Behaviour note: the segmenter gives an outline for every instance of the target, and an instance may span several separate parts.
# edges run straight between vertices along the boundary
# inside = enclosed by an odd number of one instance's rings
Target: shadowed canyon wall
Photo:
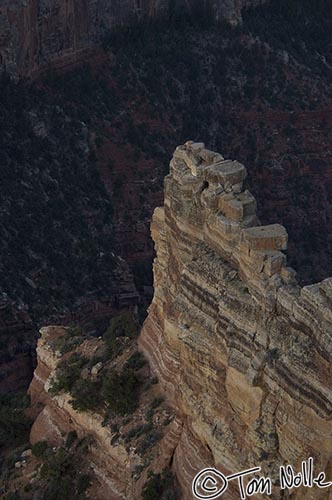
[[[191,482],[201,468],[215,466],[227,475],[259,464],[264,474],[277,480],[280,465],[288,463],[300,470],[302,460],[313,457],[318,471],[330,472],[332,455],[332,439],[331,422],[332,401],[330,385],[332,318],[331,314],[332,278],[300,289],[294,271],[287,266],[285,252],[288,238],[285,228],[278,224],[261,226],[257,218],[255,198],[242,186],[246,176],[246,168],[238,162],[226,160],[219,154],[206,150],[203,144],[188,143],[177,148],[172,160],[170,174],[166,177],[164,207],[155,209],[152,226],[157,255],[154,265],[154,298],[139,340],[140,348],[149,360],[153,373],[157,376],[183,424],[181,436],[174,452],[173,467],[182,488],[184,499],[192,499]],[[300,489],[292,493],[292,498],[307,499],[330,498],[328,490]],[[281,494],[276,482],[272,498],[287,498],[288,493]],[[227,499],[240,498],[236,488],[227,492]]]
[[[155,17],[164,15],[170,9],[176,8],[176,4],[194,15],[198,10],[207,9],[217,21],[224,18],[233,23],[237,23],[241,18],[241,10],[244,5],[256,3],[252,0],[224,0],[200,2],[193,0],[143,0],[38,0],[0,0],[0,65],[21,75],[32,76],[51,67],[61,69],[73,66],[85,60],[107,32],[117,26],[138,21],[145,17]]]
[[[33,324],[29,316],[25,310],[18,309],[13,301],[4,296],[0,301],[0,394],[22,389],[26,389],[28,381],[32,379],[33,370],[35,366],[35,347],[36,331],[34,331]]]

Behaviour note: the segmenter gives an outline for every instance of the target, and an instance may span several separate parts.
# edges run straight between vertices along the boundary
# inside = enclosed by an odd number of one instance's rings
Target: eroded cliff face
[[[44,440],[56,447],[63,444],[63,436],[75,429],[80,437],[94,435],[95,445],[90,448],[89,458],[91,467],[102,486],[96,488],[98,492],[98,498],[106,498],[119,499],[124,497],[130,477],[130,473],[140,463],[131,459],[132,470],[125,466],[129,461],[130,454],[126,450],[124,446],[111,446],[111,441],[115,434],[106,427],[102,425],[103,419],[102,415],[75,411],[70,403],[70,395],[65,393],[51,398],[48,391],[55,376],[56,368],[61,357],[52,350],[51,342],[64,332],[58,327],[49,327],[41,330],[41,337],[37,346],[38,365],[35,371],[33,380],[29,390],[33,407],[38,412],[44,404],[44,407],[37,417],[32,428],[30,439],[32,444]],[[91,347],[91,350],[98,348],[98,340]]]
[[[117,26],[138,21],[145,17],[155,17],[162,16],[177,5],[187,10],[188,14],[195,14],[198,7],[201,12],[202,4],[196,0],[177,0],[173,2],[169,0],[59,0],[0,0],[0,66],[24,76],[32,76],[50,68],[64,69],[86,60],[102,38],[105,33]],[[214,18],[219,20],[224,18],[233,23],[237,23],[241,18],[241,11],[244,5],[255,4],[255,0],[209,0],[202,3],[211,11]]]
[[[100,360],[105,347],[102,337],[81,339],[78,348],[65,354],[56,349],[57,343],[66,333],[67,327],[49,326],[41,329],[37,349],[37,358],[38,362],[29,391],[31,398],[31,407],[28,414],[34,419],[29,441],[33,445],[40,441],[46,441],[54,450],[65,445],[67,434],[75,430],[79,439],[89,439],[90,443],[80,469],[80,475],[87,471],[91,480],[88,497],[100,500],[134,500],[141,497],[142,489],[148,478],[148,471],[158,474],[168,467],[181,434],[182,421],[177,419],[174,412],[160,396],[160,387],[156,381],[151,382],[149,366],[144,362],[136,368],[142,383],[138,406],[135,411],[121,416],[113,416],[111,420],[105,415],[105,406],[92,411],[74,409],[72,402],[73,396],[67,392],[54,393],[51,388],[58,375],[57,369],[60,361],[67,359],[74,353],[79,354],[93,363],[86,366],[79,377],[87,381],[106,377],[109,366],[120,371],[137,351],[136,341],[130,343],[128,338],[121,337],[120,341],[125,347],[121,353],[110,362]],[[34,491],[42,490],[35,478],[33,485]],[[9,480],[9,487],[13,488],[15,477]],[[20,482],[29,481],[30,477],[22,476]]]
[[[201,468],[214,466],[224,473],[229,474],[254,466],[261,466],[264,474],[277,480],[280,464],[289,463],[300,471],[302,460],[313,457],[317,471],[326,471],[329,478],[332,460],[332,428],[331,423],[332,397],[330,384],[332,319],[331,309],[332,278],[301,288],[297,284],[295,273],[286,263],[287,233],[282,225],[261,226],[257,218],[255,198],[242,186],[246,176],[246,168],[236,161],[224,160],[221,155],[207,150],[204,145],[190,142],[177,148],[170,165],[170,174],[166,177],[164,207],[155,209],[152,225],[152,232],[157,254],[154,264],[154,298],[139,339],[139,345],[175,409],[182,424],[181,436],[174,452],[173,468],[181,485],[184,499],[192,499],[191,482]],[[297,499],[330,498],[329,489],[296,489],[291,496]],[[227,490],[226,499],[240,498],[236,484],[234,489]],[[276,485],[273,491],[274,498],[287,498],[288,493],[281,493]]]

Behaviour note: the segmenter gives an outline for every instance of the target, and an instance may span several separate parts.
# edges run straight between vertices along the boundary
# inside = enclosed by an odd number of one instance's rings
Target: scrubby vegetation
[[[138,326],[137,321],[134,317],[131,312],[124,312],[110,320],[109,326],[104,335],[104,341],[109,342],[116,338],[121,337],[125,337],[134,338],[138,333]]]
[[[51,392],[56,393],[61,392],[59,391],[71,392],[76,382],[78,382],[80,378],[81,372],[83,367],[87,364],[88,360],[84,358],[77,353],[73,353],[68,359],[64,359],[59,362],[57,369],[57,378],[52,387]]]
[[[63,336],[57,338],[55,342],[53,343],[53,347],[54,351],[58,351],[62,354],[68,353],[77,347],[84,339],[88,337],[82,327],[76,324],[71,324],[66,330]]]
[[[91,483],[91,476],[89,472],[89,464],[87,463],[84,455],[85,451],[85,441],[80,441],[72,433],[67,436],[67,442],[71,443],[65,447],[55,448],[50,447],[46,441],[37,442],[32,448],[32,452],[36,460],[33,476],[34,480],[25,484],[19,480],[20,475],[12,472],[12,464],[7,462],[9,476],[15,481],[15,488],[16,492],[11,492],[4,496],[5,500],[22,499],[42,498],[46,500],[72,499],[81,500],[88,498],[86,493]]]
[[[74,409],[80,411],[95,410],[106,411],[107,416],[131,414],[137,407],[141,382],[137,372],[145,365],[145,361],[136,350],[120,370],[116,370],[110,363],[122,352],[124,345],[128,348],[135,339],[138,333],[138,324],[131,312],[126,312],[111,319],[108,328],[103,336],[104,342],[101,348],[102,356],[89,359],[80,354],[78,346],[84,338],[88,340],[88,336],[82,337],[82,330],[76,326],[72,326],[67,329],[62,337],[57,338],[52,348],[56,349],[60,348],[61,352],[68,353],[58,364],[56,372],[56,377],[49,391],[53,394],[58,394],[63,391],[71,394],[72,398],[71,403]],[[99,362],[101,366],[99,374],[93,378],[90,370]],[[120,339],[127,339],[128,343],[122,343]]]
[[[278,50],[285,50],[299,62],[305,66],[309,66],[320,75],[330,77],[332,69],[332,44],[330,35],[332,27],[331,5],[329,0],[317,0],[313,2],[309,0],[274,0],[268,4],[253,8],[244,13],[244,22],[247,31],[258,35],[260,39],[265,40],[273,47]]]
[[[148,462],[153,454],[157,444],[163,437],[165,427],[171,423],[173,416],[156,386],[158,382],[157,378],[152,379],[143,357],[137,350],[136,339],[138,332],[138,325],[135,317],[130,313],[126,312],[111,319],[108,327],[104,334],[103,339],[86,336],[81,345],[66,353],[58,365],[56,371],[56,376],[51,386],[50,392],[55,396],[63,392],[71,394],[70,404],[78,411],[93,411],[103,416],[102,425],[109,428],[113,435],[111,441],[112,446],[121,441],[129,454],[132,448]],[[55,341],[55,345],[61,344],[61,338],[71,339],[79,330],[72,326],[66,330],[64,335]],[[77,433],[69,433],[65,443],[65,449],[70,449],[77,439]],[[33,450],[33,455],[44,456],[45,444],[41,442],[36,444]],[[126,339],[127,343],[121,344],[127,348],[114,350],[113,341]],[[83,353],[93,353],[92,357],[85,357]],[[137,479],[141,471],[137,469],[135,474]],[[147,409],[142,415],[142,407]]]
[[[115,317],[110,320],[109,326],[103,336],[106,346],[106,350],[105,355],[107,359],[113,359],[120,354],[125,346],[127,341],[134,339],[138,335],[139,331],[139,326],[137,321],[130,312],[126,312]]]
[[[44,455],[48,447],[47,441],[39,441],[33,445],[32,449],[32,453],[35,457],[39,458],[43,458]]]
[[[143,490],[142,495],[142,500],[156,500],[157,498],[161,500],[177,500],[179,497],[177,492],[174,486],[174,479],[170,470],[166,469],[160,474],[151,474]]]
[[[140,383],[134,370],[126,368],[120,373],[112,369],[104,370],[102,379],[92,380],[87,376],[83,379],[81,378],[82,370],[87,364],[86,360],[75,353],[69,359],[61,361],[57,369],[57,378],[54,382],[51,391],[55,395],[62,391],[69,392],[73,398],[71,401],[73,408],[80,411],[106,409],[108,413],[112,413],[122,415],[131,413],[137,408]]]
[[[89,154],[89,131],[83,117],[69,116],[60,105],[53,104],[51,96],[35,86],[29,86],[23,81],[15,83],[3,72],[0,77],[0,142],[2,179],[0,225],[1,230],[0,249],[2,257],[0,265],[1,291],[6,292],[9,296],[30,306],[30,313],[39,322],[49,314],[73,307],[77,298],[92,290],[98,294],[109,293],[112,288],[114,260],[111,254],[112,242],[111,224],[112,220],[112,207],[110,199],[99,176],[95,163]]]
[[[128,369],[119,374],[113,370],[109,371],[103,382],[102,393],[103,398],[109,409],[116,414],[122,415],[131,413],[136,409],[138,402],[138,397],[139,381],[134,371],[129,369]]]
[[[77,449],[72,452],[60,447],[55,453],[51,450],[47,450],[44,455],[44,463],[41,469],[41,478],[47,483],[46,490],[43,497],[48,500],[68,499],[75,499],[79,500],[87,498],[86,492],[90,484],[90,478],[88,474],[81,473],[82,465],[82,455]]]
[[[29,419],[25,416],[24,411],[29,405],[29,397],[23,393],[18,393],[16,394],[0,395],[0,448],[12,447],[13,448],[28,441],[31,423]]]

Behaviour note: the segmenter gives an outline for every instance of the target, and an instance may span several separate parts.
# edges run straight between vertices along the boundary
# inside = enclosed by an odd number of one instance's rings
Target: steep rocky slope
[[[139,339],[139,347],[148,359],[152,369],[183,425],[181,435],[174,454],[173,469],[181,485],[184,499],[192,499],[191,484],[196,472],[205,467],[214,466],[227,475],[255,466],[262,466],[262,473],[277,482],[280,465],[287,463],[300,470],[302,461],[313,456],[316,471],[325,471],[330,479],[332,452],[331,417],[332,404],[330,380],[332,320],[331,314],[332,278],[301,288],[297,283],[294,270],[288,267],[285,254],[288,237],[285,228],[278,224],[259,226],[254,196],[243,187],[247,171],[240,162],[223,159],[221,155],[205,149],[203,144],[190,142],[177,148],[170,165],[170,174],[165,178],[165,205],[155,210],[152,226],[157,255],[154,265],[154,298]],[[329,489],[298,488],[290,498],[303,499],[330,498]],[[288,498],[287,492],[281,493],[275,481],[271,498]],[[238,486],[233,484],[225,498],[239,499]]]
[[[35,418],[30,437],[33,454],[39,448],[41,441],[47,442],[48,455],[43,454],[44,466],[53,457],[70,449],[74,460],[79,458],[78,473],[89,477],[89,488],[87,498],[114,500],[133,500],[139,498],[158,498],[154,496],[143,496],[142,491],[152,478],[169,468],[174,449],[181,433],[181,423],[174,417],[174,413],[161,396],[160,387],[156,379],[152,379],[146,362],[138,355],[134,329],[127,312],[112,319],[108,331],[102,338],[74,337],[68,328],[58,327],[42,328],[37,350],[38,364],[29,392],[32,404],[30,412]],[[25,500],[40,495],[44,498],[76,498],[74,474],[68,491],[63,485],[67,480],[68,468],[64,467],[59,471],[54,469],[46,482],[41,463],[32,458],[17,471],[9,466],[6,483],[6,491],[13,491],[15,486]],[[169,499],[176,500],[178,497],[170,475],[164,480],[162,488],[167,489]],[[59,474],[60,484],[52,484],[52,478]],[[82,443],[89,443],[82,455],[81,451]],[[132,379],[136,381],[135,389],[132,384]],[[119,380],[127,385],[123,388]],[[35,474],[30,473],[34,467]]]
[[[173,13],[178,9],[184,10],[185,14],[195,16],[205,11],[210,13],[212,20],[225,18],[235,23],[241,19],[241,10],[244,5],[254,4],[257,0],[206,0],[202,3],[195,0],[130,0],[120,1],[72,0],[68,1],[60,0],[15,0],[0,0],[0,65],[12,71],[25,75],[35,75],[51,66],[64,69],[86,60],[106,33],[119,25],[132,24],[147,17],[159,17]]]

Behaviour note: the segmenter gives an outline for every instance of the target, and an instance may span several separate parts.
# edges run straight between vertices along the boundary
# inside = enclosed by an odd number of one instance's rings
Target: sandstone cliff
[[[138,342],[176,415],[148,460],[136,453],[136,445],[125,446],[126,440],[151,404],[151,396],[143,396],[129,426],[124,419],[121,435],[110,426],[104,426],[102,416],[97,412],[78,412],[70,405],[68,394],[51,395],[47,392],[61,358],[54,351],[54,341],[61,333],[61,328],[44,328],[37,348],[38,364],[30,390],[34,408],[40,411],[31,432],[32,443],[42,439],[59,446],[68,431],[75,429],[81,437],[91,433],[96,440],[87,457],[93,467],[97,483],[93,485],[95,498],[139,498],[149,469],[157,472],[170,465],[178,480],[184,500],[192,498],[191,484],[196,472],[205,467],[214,466],[227,475],[252,466],[261,466],[263,474],[274,479],[272,498],[289,498],[289,492],[281,493],[278,486],[279,466],[290,463],[298,471],[303,460],[313,457],[316,471],[324,471],[330,480],[332,449],[330,372],[331,360],[331,279],[301,288],[297,284],[295,273],[286,263],[287,233],[281,225],[261,226],[257,218],[255,198],[243,187],[247,170],[239,162],[226,160],[219,154],[206,150],[203,144],[190,142],[177,148],[172,159],[170,174],[165,178],[165,207],[156,209],[152,224],[152,234],[158,254],[154,264],[155,295]],[[329,489],[295,489],[291,498],[310,500],[330,497]],[[81,343],[80,348],[84,354],[98,352],[99,339]],[[223,498],[239,499],[236,485],[232,485]],[[154,426],[165,413],[161,413],[154,421]]]
[[[61,356],[57,355],[51,348],[51,341],[63,333],[59,327],[49,327],[41,330],[42,335],[38,343],[37,351],[38,365],[35,371],[33,380],[29,390],[32,399],[32,403],[35,407],[45,405],[44,409],[38,415],[32,428],[30,440],[33,444],[43,439],[55,446],[60,446],[63,442],[63,436],[74,428],[79,436],[85,436],[92,433],[96,441],[96,445],[92,450],[90,461],[91,467],[103,486],[103,494],[99,492],[98,498],[123,498],[121,493],[125,492],[130,476],[130,470],[125,466],[129,461],[129,455],[126,451],[124,446],[111,446],[111,441],[115,434],[102,425],[103,419],[99,414],[83,413],[75,411],[69,402],[70,396],[65,393],[53,398],[48,393],[52,378],[54,378],[57,365]],[[138,464],[135,460],[131,460],[132,471]]]
[[[102,500],[133,500],[141,497],[141,492],[148,477],[148,470],[159,473],[168,467],[181,434],[182,422],[174,417],[174,411],[170,409],[160,396],[160,387],[156,382],[149,379],[150,371],[144,360],[137,365],[141,386],[138,406],[134,412],[129,412],[122,416],[113,416],[110,420],[105,413],[105,404],[93,411],[74,409],[71,394],[65,391],[56,394],[50,389],[57,378],[59,362],[69,357],[74,351],[62,355],[56,347],[69,329],[57,326],[42,327],[37,349],[38,364],[29,391],[32,405],[29,411],[34,420],[30,436],[31,445],[44,440],[55,450],[60,447],[64,447],[68,433],[75,431],[79,439],[89,439],[90,444],[79,469],[79,474],[88,471],[92,483],[87,497]],[[120,340],[126,348],[113,360],[104,360],[97,363],[96,359],[102,359],[105,346],[103,338],[81,338],[75,353],[83,355],[85,360],[91,360],[93,364],[87,365],[77,379],[84,379],[86,384],[91,380],[104,379],[110,366],[117,369],[122,369],[133,354],[136,361],[138,356],[136,341],[130,343],[124,336]],[[34,492],[42,491],[43,484],[35,478],[32,482],[29,476],[20,475],[20,484],[30,481]],[[9,489],[15,486],[15,477],[11,476],[8,485]]]
[[[331,311],[332,278],[301,288],[297,284],[294,271],[286,263],[287,233],[281,225],[260,226],[257,219],[255,199],[243,186],[246,176],[246,168],[236,161],[224,160],[221,155],[207,150],[204,145],[190,142],[176,149],[165,184],[165,206],[155,210],[152,225],[152,233],[157,253],[154,265],[154,298],[139,339],[139,344],[183,424],[180,438],[175,450],[173,467],[183,491],[183,498],[192,499],[191,482],[201,468],[214,466],[227,475],[259,464],[265,474],[277,479],[280,465],[290,462],[299,471],[303,460],[313,456],[318,471],[324,471],[330,476],[332,457],[332,432],[331,421],[332,399],[330,380],[332,319]],[[330,498],[329,490],[301,489],[292,493],[292,498],[302,499]],[[240,498],[236,488],[227,492],[226,499]],[[274,498],[283,498],[276,485]]]
[[[10,70],[26,76],[34,75],[50,67],[64,68],[72,66],[85,60],[100,41],[105,33],[117,26],[138,21],[145,17],[155,17],[164,15],[172,5],[178,4],[189,13],[195,14],[198,5],[200,10],[203,5],[195,0],[178,0],[174,3],[170,0],[117,0],[113,1],[101,0],[72,0],[68,1],[60,0],[0,0],[0,65]],[[258,2],[250,0],[209,0],[202,3],[212,10],[212,15],[217,19],[225,18],[234,24],[241,19],[242,6]]]

